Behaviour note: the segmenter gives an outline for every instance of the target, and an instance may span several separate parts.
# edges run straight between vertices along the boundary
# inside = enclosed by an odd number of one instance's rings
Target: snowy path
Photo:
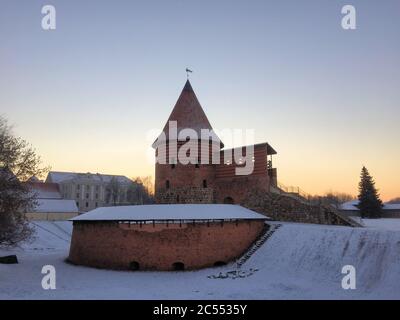
[[[1,250],[0,255],[17,254],[20,262],[18,265],[0,265],[0,299],[322,299],[363,299],[380,298],[400,299],[400,231],[388,231],[375,228],[355,228],[285,223],[271,237],[241,268],[247,276],[240,278],[211,279],[210,275],[224,274],[235,269],[234,265],[191,272],[136,272],[110,271],[70,265],[64,262],[69,250],[69,236],[72,230],[70,222],[36,222],[37,239],[32,243],[10,251]],[[346,264],[355,265],[357,272],[357,290],[343,290],[341,286],[341,267]],[[57,273],[57,289],[46,291],[41,288],[41,267],[47,264],[55,265]],[[250,268],[259,270],[255,272],[246,273]]]

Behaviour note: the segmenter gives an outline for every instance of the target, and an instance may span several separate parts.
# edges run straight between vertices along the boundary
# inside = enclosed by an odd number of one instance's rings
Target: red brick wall
[[[133,261],[138,262],[141,270],[173,270],[172,263],[179,262],[184,263],[186,269],[196,269],[213,265],[219,261],[228,262],[240,256],[252,243],[263,230],[264,221],[252,221],[200,223],[192,224],[148,224],[138,225],[121,224],[110,222],[101,222],[91,223],[75,222],[73,231],[69,259],[72,263],[102,268],[119,269],[129,269],[129,264]]]
[[[224,203],[225,198],[232,198],[234,204],[242,204],[243,200],[247,198],[249,194],[253,192],[258,191],[266,193],[269,192],[269,178],[267,173],[261,175],[238,176],[234,176],[230,178],[216,179],[215,184],[215,203]]]
[[[251,175],[240,176],[235,174],[235,168],[239,165],[233,164],[224,164],[224,151],[219,152],[220,164],[201,164],[196,168],[195,164],[191,164],[185,165],[177,163],[173,169],[170,164],[164,164],[156,163],[155,170],[155,197],[157,203],[224,203],[224,199],[229,197],[233,199],[235,204],[239,204],[247,197],[248,193],[256,190],[264,192],[269,192],[270,188],[270,180],[267,168],[267,144],[254,145],[254,169]],[[165,147],[158,156],[162,156],[168,160],[168,146],[163,146]],[[207,190],[200,190],[203,186],[203,179],[207,182]],[[242,147],[241,154],[245,155],[245,147]],[[178,150],[185,142],[179,142]],[[166,188],[166,181],[169,180],[169,189]],[[197,145],[200,149],[200,141]],[[211,163],[211,153],[209,153],[210,159]],[[211,152],[211,147],[207,152]],[[231,148],[232,155],[233,157],[233,151]]]

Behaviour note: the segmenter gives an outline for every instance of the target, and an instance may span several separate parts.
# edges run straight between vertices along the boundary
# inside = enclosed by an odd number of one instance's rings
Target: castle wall
[[[69,257],[69,261],[75,264],[102,268],[121,269],[129,269],[132,262],[142,270],[174,270],[173,264],[179,262],[184,264],[185,269],[195,269],[212,266],[217,262],[222,262],[226,263],[235,259],[242,255],[246,250],[257,238],[263,230],[264,220],[252,220],[242,221],[228,222],[230,221],[203,223],[178,223],[120,224],[116,222],[74,222],[72,238]]]
[[[252,190],[258,190],[264,192],[269,192],[270,184],[270,179],[267,168],[267,149],[266,145],[256,145],[254,149],[253,170],[250,175],[236,175],[236,170],[240,165],[233,163],[227,164],[224,160],[224,151],[219,152],[220,164],[200,164],[196,167],[195,163],[186,165],[178,163],[173,166],[170,164],[156,164],[155,183],[155,195],[157,203],[231,203],[240,204],[248,195]],[[162,151],[165,152],[165,159],[168,159],[168,147]],[[245,146],[241,151],[245,156]],[[183,145],[180,142],[178,149]],[[233,157],[233,149],[230,150]],[[166,184],[168,180],[168,189]],[[206,186],[203,185],[205,180]]]
[[[156,194],[157,203],[162,204],[173,204],[177,203],[188,204],[192,203],[193,204],[209,204],[214,203],[214,188],[192,187],[181,187],[177,188],[158,190]]]
[[[259,192],[268,193],[269,191],[269,178],[267,173],[263,174],[246,176],[234,176],[229,178],[216,179],[215,184],[215,203],[223,203],[242,204],[249,194],[255,191]],[[232,202],[228,201],[231,199]]]

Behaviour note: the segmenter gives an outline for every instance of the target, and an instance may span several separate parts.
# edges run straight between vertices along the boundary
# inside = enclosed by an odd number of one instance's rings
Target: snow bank
[[[377,229],[385,230],[400,231],[400,219],[398,218],[381,218],[379,219],[362,219],[362,224],[367,227]]]
[[[354,297],[395,298],[400,299],[400,275],[399,271],[400,259],[400,232],[363,228],[358,228],[312,225],[285,224],[262,246],[244,266],[249,267],[256,267],[264,270],[263,275],[267,276],[273,274],[277,281],[287,286],[289,282],[294,281],[289,287],[295,289],[298,282],[302,283],[306,282],[311,290],[319,289],[322,297],[334,298],[341,297]],[[353,265],[356,269],[357,290],[351,291],[341,289],[342,269],[343,265]]]

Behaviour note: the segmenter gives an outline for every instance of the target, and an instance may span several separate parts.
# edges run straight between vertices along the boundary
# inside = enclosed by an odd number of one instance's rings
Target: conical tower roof
[[[190,128],[194,130],[197,134],[200,140],[201,134],[201,129],[213,130],[211,125],[194,92],[189,80],[187,80],[179,97],[164,127],[163,131],[165,134],[167,140],[170,139],[169,134],[169,125],[170,121],[176,121],[178,135],[181,130]],[[214,134],[213,140],[217,140],[220,141],[218,137]],[[157,141],[152,145],[154,146]]]

